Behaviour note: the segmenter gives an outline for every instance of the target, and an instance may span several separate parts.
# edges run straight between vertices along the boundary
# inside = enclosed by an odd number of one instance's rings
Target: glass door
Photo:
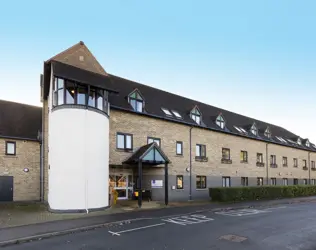
[[[128,176],[126,175],[110,175],[109,185],[118,192],[118,199],[120,200],[127,199],[128,197]]]

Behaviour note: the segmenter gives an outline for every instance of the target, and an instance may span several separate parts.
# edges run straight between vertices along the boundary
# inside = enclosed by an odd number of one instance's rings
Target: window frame
[[[282,181],[283,186],[288,186],[288,178],[283,178]],[[285,183],[286,181],[286,185]]]
[[[311,185],[315,185],[316,181],[315,183],[315,179],[311,179]]]
[[[277,185],[277,179],[275,177],[271,177],[273,178],[270,178],[270,185],[275,186]]]
[[[183,185],[184,187],[184,182],[183,175],[176,175],[176,189],[179,190],[183,190],[184,189]],[[181,180],[181,188],[178,184],[178,181],[179,177]]]
[[[190,113],[190,116],[193,121],[199,125],[201,125],[202,121],[202,115],[199,109],[197,108],[199,107],[196,107],[192,109]],[[197,122],[197,117],[199,117],[199,122]]]
[[[203,190],[207,188],[207,176],[201,175],[197,175],[196,178],[196,189],[203,189]],[[203,176],[205,178],[205,182],[203,183],[205,183],[205,187],[198,187],[198,184],[197,186],[198,182],[198,179],[200,179],[200,184],[202,184],[202,180]]]
[[[276,155],[270,155],[270,165],[276,165]]]
[[[143,97],[139,91],[140,90],[136,89],[135,90],[131,92],[128,96],[128,101],[131,106],[135,112],[143,113],[144,111],[145,102]],[[138,104],[141,104],[141,111],[138,110]],[[135,101],[135,108],[133,107],[132,102],[133,101]],[[132,97],[130,96],[134,94],[135,92],[136,96],[137,97]]]
[[[256,157],[257,163],[263,163],[263,154],[261,153],[257,153],[257,159]],[[258,161],[258,156],[261,156],[259,157],[260,161]]]
[[[263,177],[257,177],[257,186],[263,186]],[[261,184],[261,185],[258,184]],[[262,182],[260,183],[260,182]]]
[[[183,155],[183,142],[181,141],[176,141],[176,155],[179,156]],[[178,153],[178,144],[181,145],[181,153]]]
[[[287,157],[283,156],[282,159],[282,163],[283,167],[287,167],[288,165]]]
[[[293,158],[293,167],[296,167],[294,168],[298,167],[298,158]]]
[[[206,145],[202,144],[196,144],[196,157],[201,158],[205,158],[207,154],[206,153]],[[199,155],[197,155],[197,147],[199,147]],[[200,154],[203,152],[202,148],[204,147],[204,155]]]
[[[249,185],[248,178],[249,177],[241,177],[241,185],[244,186],[248,186]]]
[[[147,144],[149,144],[153,142],[151,142],[149,143],[149,140],[152,139],[154,143],[155,141],[157,145],[160,147],[161,147],[161,138],[153,137],[149,137],[151,136],[147,137]],[[156,141],[159,141],[159,145],[158,143]]]
[[[7,140],[9,141],[5,141],[5,155],[10,156],[16,156],[16,141],[11,141]],[[13,144],[14,148],[14,153],[8,153],[8,144]]]
[[[299,184],[298,179],[299,178],[293,178],[293,185],[298,185]]]
[[[250,130],[253,135],[258,136],[258,130],[256,124],[254,123],[251,128]]]
[[[221,129],[225,129],[226,123],[225,119],[223,118],[222,114],[219,114],[216,119],[215,122],[215,124],[221,128]]]
[[[315,165],[315,161],[311,161],[311,169],[315,169],[316,167]]]
[[[307,168],[307,160],[303,159],[302,162],[303,160],[303,168]]]
[[[222,160],[231,160],[230,148],[222,148]],[[228,151],[228,158],[224,158],[223,155],[224,157],[224,151],[228,150],[226,151]]]
[[[132,151],[133,149],[133,134],[120,132],[117,132],[116,135],[116,148],[117,150],[128,151]],[[119,148],[118,145],[118,136],[124,136],[124,148]],[[131,148],[127,148],[126,145],[127,145],[127,141],[126,137],[129,136],[131,137]]]
[[[248,152],[247,151],[241,150],[240,153],[240,161],[243,163],[247,163],[248,161]]]
[[[308,179],[303,179],[303,185],[308,185]]]
[[[223,176],[222,179],[222,187],[227,187],[231,187],[231,177],[227,176]],[[227,181],[228,179],[228,184],[230,185],[227,186]]]

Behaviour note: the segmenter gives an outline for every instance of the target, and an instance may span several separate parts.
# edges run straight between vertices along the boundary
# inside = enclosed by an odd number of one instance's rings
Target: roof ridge
[[[208,106],[213,107],[220,110],[220,112],[227,112],[232,113],[232,114],[241,116],[245,118],[251,119],[255,122],[258,122],[267,124],[268,126],[272,126],[277,127],[281,129],[284,129],[284,128],[278,125],[273,124],[258,120],[259,119],[254,118],[244,115],[231,111],[221,108],[202,102],[177,94],[164,90],[154,87],[141,83],[128,79],[123,77],[117,76],[113,74],[108,73],[109,76],[111,76],[135,83],[143,86],[157,90],[165,93],[169,94],[195,102],[198,104],[199,103]],[[293,133],[285,129],[285,130],[293,134],[295,133]],[[194,108],[193,106],[192,108]],[[237,124],[236,126],[238,126]]]

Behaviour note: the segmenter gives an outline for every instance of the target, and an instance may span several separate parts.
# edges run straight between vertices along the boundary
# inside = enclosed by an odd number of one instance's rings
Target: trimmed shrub
[[[241,201],[262,200],[288,198],[308,196],[316,195],[316,186],[308,185],[296,185],[292,186],[267,186],[245,187],[227,187],[209,188],[209,195],[213,201],[227,202],[231,201],[236,202]]]

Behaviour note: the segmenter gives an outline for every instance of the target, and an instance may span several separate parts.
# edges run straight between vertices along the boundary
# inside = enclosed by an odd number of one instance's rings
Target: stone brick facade
[[[32,200],[37,201],[40,199],[40,143],[35,141],[16,140],[10,139],[6,139],[0,138],[0,176],[13,176],[13,201],[30,201]],[[5,155],[6,145],[6,140],[16,142],[16,155]],[[24,172],[25,168],[29,169],[29,172]]]

